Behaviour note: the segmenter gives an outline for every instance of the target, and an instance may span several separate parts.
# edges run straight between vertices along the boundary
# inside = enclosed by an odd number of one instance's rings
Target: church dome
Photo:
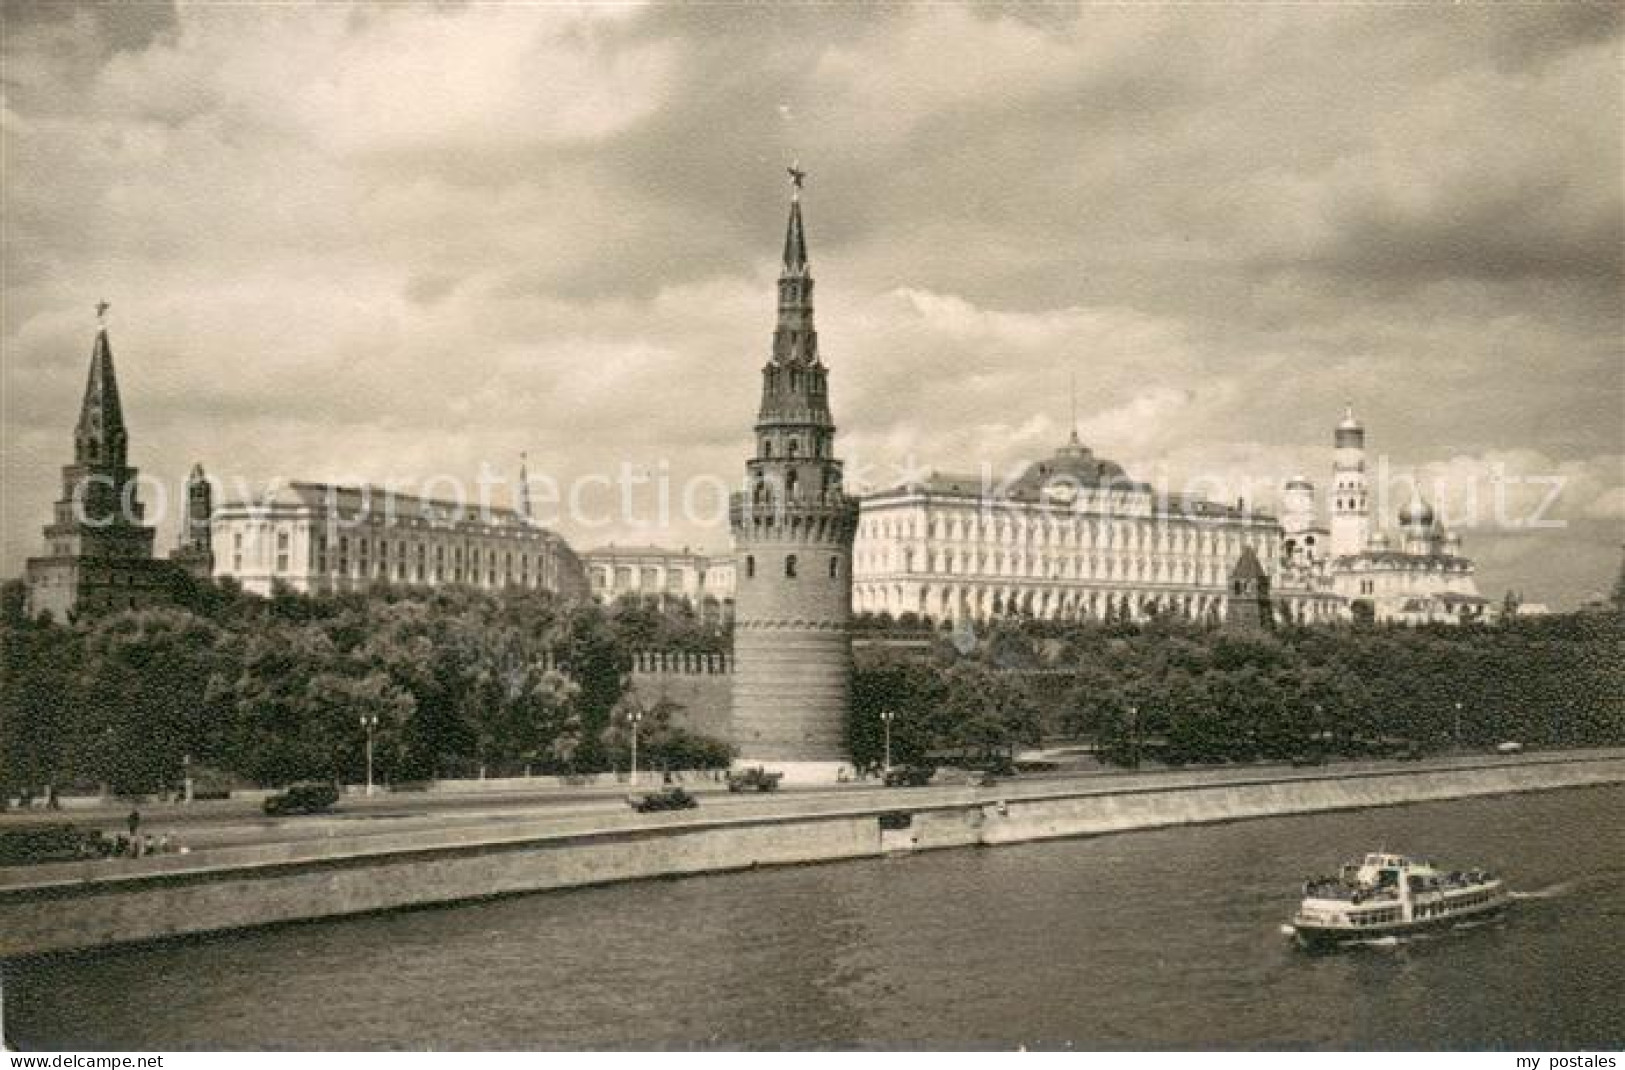
[[[1127,475],[1122,466],[1108,459],[1097,457],[1089,447],[1082,445],[1074,431],[1068,443],[1058,449],[1050,459],[1032,464],[1012,486],[1013,490],[1033,494],[1053,485],[1074,488],[1118,485],[1127,482]]]
[[[1434,509],[1417,494],[1399,512],[1399,523],[1406,527],[1419,527],[1426,528],[1432,526],[1435,518]]]

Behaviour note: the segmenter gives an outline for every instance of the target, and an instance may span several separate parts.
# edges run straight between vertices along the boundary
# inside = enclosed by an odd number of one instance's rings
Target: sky
[[[1625,9],[1609,4],[1210,4],[1050,6],[661,4],[69,4],[3,3],[0,193],[0,574],[17,574],[41,539],[71,446],[100,300],[105,301],[132,446],[167,548],[184,474],[200,460],[229,498],[259,495],[272,480],[367,481],[421,491],[515,479],[521,451],[562,499],[537,511],[581,550],[613,541],[727,548],[718,488],[741,481],[772,325],[791,162],[800,161],[821,343],[850,486],[875,489],[925,469],[1003,473],[1064,443],[1074,418],[1084,442],[1155,486],[1271,505],[1279,482],[1299,472],[1329,484],[1332,429],[1350,402],[1367,428],[1385,525],[1419,479],[1478,562],[1481,591],[1569,607],[1613,586],[1625,536],[1625,92],[1621,72]]]

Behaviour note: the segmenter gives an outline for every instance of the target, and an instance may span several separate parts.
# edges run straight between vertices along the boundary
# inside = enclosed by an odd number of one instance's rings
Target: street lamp
[[[1455,716],[1453,736],[1455,748],[1459,751],[1461,744],[1461,717],[1463,705],[1459,700],[1454,703]]]
[[[365,793],[368,798],[374,794],[374,777],[373,772],[374,750],[374,734],[379,721],[377,714],[361,714],[360,723],[364,729],[366,734],[365,756],[366,762],[366,782]]]
[[[638,728],[644,714],[640,708],[634,707],[627,713],[631,729],[630,778],[634,786],[638,781]]]
[[[1139,765],[1138,710],[1137,705],[1129,705],[1127,710],[1130,734],[1130,767],[1137,769]]]
[[[883,768],[889,770],[892,764],[891,749],[891,727],[896,715],[892,710],[881,711],[880,718],[883,724],[884,742],[884,759]]]

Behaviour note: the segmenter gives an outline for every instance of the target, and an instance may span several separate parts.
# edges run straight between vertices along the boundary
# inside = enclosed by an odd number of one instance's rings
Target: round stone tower
[[[1357,555],[1366,549],[1369,533],[1368,480],[1366,470],[1364,429],[1355,418],[1351,405],[1345,409],[1345,417],[1336,428],[1330,533],[1332,557]]]
[[[778,315],[771,358],[765,366],[753,457],[747,461],[747,491],[733,495],[729,510],[737,565],[731,736],[741,766],[762,766],[784,772],[788,780],[833,780],[849,761],[846,742],[852,667],[849,628],[852,597],[851,556],[859,505],[843,491],[841,462],[834,455],[835,430],[828,399],[828,371],[820,360],[813,318],[813,281],[808,265],[799,194],[804,174],[792,167],[793,189],[778,294]]]

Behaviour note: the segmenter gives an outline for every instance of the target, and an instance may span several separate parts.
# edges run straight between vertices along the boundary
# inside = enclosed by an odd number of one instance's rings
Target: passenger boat
[[[1304,897],[1290,925],[1298,941],[1310,947],[1409,935],[1428,930],[1447,928],[1466,921],[1487,919],[1504,910],[1511,898],[1501,879],[1484,870],[1442,871],[1429,862],[1389,853],[1371,853],[1360,862],[1344,865],[1337,877],[1312,878],[1304,883]]]

